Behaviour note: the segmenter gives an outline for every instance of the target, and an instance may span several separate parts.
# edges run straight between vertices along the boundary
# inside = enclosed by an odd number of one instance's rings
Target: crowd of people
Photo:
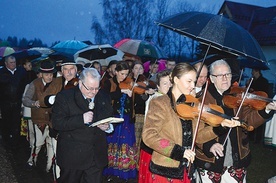
[[[42,61],[37,73],[32,72],[31,63],[26,61],[22,66],[17,66],[12,50],[4,56],[5,66],[0,69],[0,89],[2,119],[1,124],[1,133],[5,147],[17,149],[22,116],[27,122],[27,136],[30,146],[30,157],[26,161],[28,166],[32,167],[36,166],[39,152],[44,144],[47,150],[46,172],[53,171],[53,179],[59,183],[94,182],[100,183],[103,175],[107,177],[110,182],[114,176],[124,180],[137,179],[139,183],[179,183],[202,182],[206,183],[235,182],[246,182],[247,169],[250,164],[251,158],[249,145],[250,141],[246,125],[256,129],[274,116],[276,105],[275,101],[268,102],[263,108],[258,110],[249,105],[244,105],[234,108],[228,107],[224,100],[224,96],[230,94],[233,84],[231,68],[224,59],[214,61],[209,67],[200,62],[194,65],[183,62],[177,63],[173,60],[167,60],[165,69],[160,72],[158,60],[150,62],[149,71],[145,72],[144,64],[140,60],[111,61],[104,71],[99,61],[81,65],[72,60],[63,60],[58,68],[51,60],[46,59]],[[201,118],[202,114],[206,112],[205,107],[214,105],[223,111],[224,115],[217,125],[212,123],[210,118]],[[124,119],[122,123],[113,123],[112,118]],[[255,83],[250,87],[256,89],[260,84]],[[254,71],[253,77],[260,78]],[[21,113],[22,105],[24,108],[23,117]],[[217,116],[219,112],[215,111],[212,115]],[[188,107],[184,111],[182,106]],[[100,121],[97,126],[92,125]],[[178,111],[181,106],[183,111]],[[274,142],[276,137],[271,137]]]

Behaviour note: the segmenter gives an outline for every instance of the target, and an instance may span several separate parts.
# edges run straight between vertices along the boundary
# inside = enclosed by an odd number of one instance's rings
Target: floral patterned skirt
[[[124,115],[124,121],[125,122],[116,124],[114,131],[114,132],[107,137],[108,145],[108,167],[104,169],[103,175],[107,175],[117,176],[123,179],[131,179],[136,178],[137,174],[137,149],[135,139],[135,134],[134,123],[130,123],[130,115]]]

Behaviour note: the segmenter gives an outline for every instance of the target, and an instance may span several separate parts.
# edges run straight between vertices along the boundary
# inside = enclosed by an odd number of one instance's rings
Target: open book
[[[94,127],[100,124],[107,123],[107,122],[110,123],[120,123],[124,121],[124,119],[123,118],[109,117],[110,118],[103,119],[94,123],[90,125],[90,127]]]

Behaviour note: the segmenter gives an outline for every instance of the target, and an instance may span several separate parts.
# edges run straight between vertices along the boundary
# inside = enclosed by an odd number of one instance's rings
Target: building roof
[[[228,1],[225,1],[220,9],[218,14],[222,14],[227,18],[231,19],[234,22],[238,24],[250,32],[259,43],[259,44],[263,46],[267,46],[276,45],[276,6],[266,8],[264,7],[257,6],[240,3]]]

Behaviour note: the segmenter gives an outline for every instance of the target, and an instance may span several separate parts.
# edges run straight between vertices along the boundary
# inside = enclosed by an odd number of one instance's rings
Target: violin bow
[[[134,88],[136,83],[137,83],[138,77],[139,79],[140,74],[138,74],[136,78],[135,79],[135,80],[131,89],[132,92]]]
[[[100,81],[101,80],[102,80],[105,75],[107,71],[105,71],[101,77]]]
[[[194,134],[192,142],[191,150],[194,151],[195,151],[195,145],[196,139],[198,132],[200,121],[202,114],[202,112],[204,108],[204,104],[206,96],[207,90],[209,83],[208,79],[206,82],[206,87],[205,87],[201,103],[199,114],[198,116],[196,125]],[[189,163],[189,162],[187,163],[188,169],[188,174],[189,176],[191,165]]]
[[[238,82],[238,86],[240,84],[242,77],[244,69],[242,67],[241,71]]]
[[[251,85],[253,81],[253,78],[251,78],[250,82],[243,97],[242,96],[242,100],[238,109],[234,118],[238,117],[238,115],[241,109],[242,105],[244,102],[247,96],[247,94],[249,91]],[[232,130],[232,128],[230,128],[224,141],[222,145],[224,146],[226,144],[226,140],[227,141]]]

